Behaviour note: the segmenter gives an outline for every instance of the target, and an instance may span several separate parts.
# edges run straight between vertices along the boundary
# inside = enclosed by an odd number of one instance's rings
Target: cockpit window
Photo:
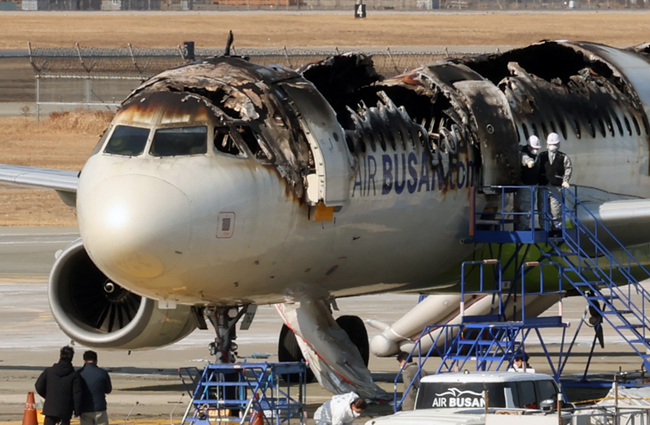
[[[143,153],[149,133],[149,129],[145,128],[117,125],[104,151],[104,153],[128,156],[137,156]]]
[[[244,156],[243,153],[235,141],[233,137],[230,132],[230,128],[216,128],[214,135],[214,145],[216,149],[220,152],[231,155],[238,156]]]
[[[153,139],[149,153],[154,156],[175,156],[205,154],[207,153],[207,126],[197,126],[195,127],[165,128],[156,130]]]

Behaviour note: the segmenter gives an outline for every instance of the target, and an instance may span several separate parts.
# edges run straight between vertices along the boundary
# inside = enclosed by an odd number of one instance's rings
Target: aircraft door
[[[315,173],[307,176],[307,202],[312,205],[322,202],[329,207],[341,206],[348,200],[352,173],[352,165],[351,158],[346,145],[344,133],[336,118],[334,111],[314,86],[306,82],[281,84],[284,90],[293,104],[295,114],[308,141],[314,158]]]
[[[466,80],[454,82],[454,87],[461,93],[474,118],[474,123],[470,124],[478,138],[482,163],[481,170],[482,176],[481,185],[485,186],[494,185],[519,185],[519,138],[514,123],[508,102],[504,94],[492,82],[485,80]]]

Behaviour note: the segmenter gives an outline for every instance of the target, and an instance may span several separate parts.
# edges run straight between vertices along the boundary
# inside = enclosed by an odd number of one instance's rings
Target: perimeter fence
[[[95,108],[116,108],[125,97],[143,81],[165,70],[184,64],[190,60],[187,49],[182,47],[163,49],[146,49],[131,47],[111,49],[88,48],[77,46],[70,48],[36,48],[29,45],[29,58],[35,73],[37,117],[42,110],[66,109],[78,107]],[[430,50],[423,48],[418,53],[388,48],[382,50],[359,48],[354,50],[371,56],[378,72],[385,77],[392,77],[443,58],[475,55],[480,53],[455,52],[444,49]],[[330,50],[322,49],[286,48],[275,49],[233,48],[231,54],[249,57],[252,62],[263,65],[280,64],[293,69],[345,52],[336,48]],[[199,60],[223,54],[223,49],[212,49],[196,48],[194,52],[194,59]]]

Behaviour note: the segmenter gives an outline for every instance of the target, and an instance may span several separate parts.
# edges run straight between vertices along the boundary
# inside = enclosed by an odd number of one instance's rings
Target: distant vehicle
[[[546,374],[514,372],[478,372],[476,373],[450,373],[427,376],[422,378],[416,401],[415,410],[402,412],[369,421],[365,425],[393,425],[423,423],[442,423],[450,421],[449,415],[453,415],[455,424],[473,424],[484,423],[486,404],[490,413],[502,415],[505,409],[518,415],[532,415],[552,412],[556,406],[559,389],[552,377]]]

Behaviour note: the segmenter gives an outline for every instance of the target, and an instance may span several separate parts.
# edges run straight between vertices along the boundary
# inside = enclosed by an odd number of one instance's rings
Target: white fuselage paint
[[[334,215],[334,221],[320,222],[309,220],[314,210],[296,198],[273,165],[266,165],[251,157],[239,158],[211,150],[205,155],[158,158],[144,154],[135,158],[97,153],[89,159],[80,176],[77,199],[80,233],[90,257],[105,274],[131,291],[150,298],[193,304],[214,304],[269,303],[371,293],[402,289],[430,288],[443,283],[435,278],[467,257],[476,247],[459,242],[468,236],[471,158],[460,157],[466,171],[452,170],[452,183],[444,190],[430,182],[434,172],[428,164],[429,188],[423,178],[423,147],[398,147],[357,152],[349,199]],[[603,200],[624,197],[650,197],[648,134],[642,122],[627,115],[630,131],[625,123],[625,111],[616,111],[624,130],[622,135],[615,124],[613,134],[596,132],[595,137],[582,127],[580,139],[567,122],[567,136],[559,149],[570,156],[574,166],[571,183],[599,189],[580,189],[578,196]],[[513,113],[523,143],[522,122],[532,129],[533,121]],[[218,230],[225,217],[231,225]],[[648,99],[641,99],[647,108]]]
[[[155,299],[172,299],[184,303],[206,303],[217,304],[282,302],[287,300],[358,294],[397,289],[406,284],[428,287],[435,285],[435,276],[472,252],[473,246],[459,243],[467,235],[469,223],[469,181],[475,177],[471,160],[461,155],[462,167],[452,173],[450,186],[445,190],[428,162],[421,146],[359,153],[349,202],[334,214],[334,221],[318,222],[310,220],[310,208],[287,193],[285,182],[271,165],[265,165],[252,158],[239,158],[211,152],[206,155],[168,158],[157,158],[146,155],[132,158],[99,153],[90,158],[81,175],[78,193],[78,216],[81,236],[92,259],[110,278],[138,294]],[[233,228],[231,237],[216,237],[220,213],[233,213]]]

